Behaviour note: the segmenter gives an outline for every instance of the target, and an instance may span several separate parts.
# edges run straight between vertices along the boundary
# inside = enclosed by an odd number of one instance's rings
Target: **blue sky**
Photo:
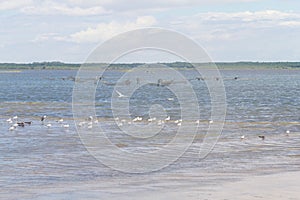
[[[161,27],[181,32],[198,42],[208,53],[213,61],[300,61],[300,2],[296,0],[213,0],[209,1],[193,0],[167,0],[163,1],[153,0],[90,0],[86,1],[82,0],[16,0],[6,1],[0,0],[0,62],[23,62],[46,61],[57,61],[83,63],[89,54],[102,42],[122,32],[145,27]]]

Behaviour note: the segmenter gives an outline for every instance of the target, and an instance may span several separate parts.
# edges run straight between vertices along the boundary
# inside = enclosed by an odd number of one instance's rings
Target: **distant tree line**
[[[228,62],[206,63],[193,63],[193,64],[185,62],[174,62],[172,63],[159,63],[166,65],[170,67],[179,68],[193,68],[193,66],[207,67],[208,68],[216,65],[221,69],[244,69],[242,68],[251,69],[291,69],[296,68],[300,69],[300,62]],[[0,63],[0,69],[57,69],[75,69],[79,68],[82,64],[66,63],[61,62],[57,61],[52,62],[36,62],[23,64],[21,63]],[[128,69],[143,65],[143,63],[135,63],[129,64],[123,63],[117,64],[112,64],[108,66],[112,69]],[[106,64],[90,63],[84,65],[108,65]]]

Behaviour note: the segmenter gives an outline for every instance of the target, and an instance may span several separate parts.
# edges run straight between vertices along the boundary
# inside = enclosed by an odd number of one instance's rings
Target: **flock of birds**
[[[14,116],[6,120],[6,122],[10,124],[9,131],[13,131],[20,127],[30,126],[33,122],[31,121],[20,121],[18,116]],[[147,119],[144,119],[144,121],[148,122],[149,123],[155,123],[160,126],[165,124],[166,123],[171,122],[177,125],[177,126],[181,126],[183,120],[181,119],[171,120],[171,116],[168,116],[164,119],[158,119],[155,117]],[[134,123],[141,122],[143,121],[142,117],[138,116],[131,120],[119,119],[118,117],[114,119],[118,127],[119,126],[120,127],[126,124],[130,125]],[[88,127],[86,128],[91,129],[93,128],[93,124],[97,124],[99,123],[98,119],[94,119],[91,115],[84,121],[82,121],[78,123],[78,127]],[[49,128],[53,127],[51,123],[45,123],[47,116],[43,115],[40,119],[42,125],[48,128]],[[61,118],[55,121],[60,124],[61,127],[66,128],[66,129],[70,127],[70,125],[66,123],[64,123],[64,120],[65,119]],[[263,135],[258,135],[258,136],[261,140],[265,140],[267,136]],[[240,140],[245,140],[247,136],[244,135],[240,136]],[[289,137],[290,131],[290,130],[286,130],[285,134]],[[197,120],[196,119],[195,124],[199,125],[201,120]],[[207,124],[214,124],[213,120],[209,120]]]
[[[126,124],[130,125],[136,122],[142,122],[143,118],[139,116],[138,116],[133,119],[129,121],[125,119],[120,120],[118,117],[114,119],[118,126],[120,127]],[[150,118],[146,120],[143,120],[145,121],[149,123],[155,123],[160,126],[168,122],[171,122],[171,118],[172,117],[168,116],[164,119],[157,119],[156,117]],[[176,126],[181,126],[182,124],[182,119],[178,119],[173,122],[178,125]],[[197,120],[196,123],[200,124],[200,120]]]
[[[33,123],[32,121],[20,121],[18,116],[14,116],[6,120],[7,123],[11,124],[11,125],[8,130],[10,131],[14,131],[15,130],[19,127],[24,127]],[[42,124],[43,125],[48,128],[52,127],[52,124],[50,123],[44,123],[47,117],[45,114],[44,116],[42,116],[40,120]],[[70,126],[69,124],[65,124],[63,119],[62,118],[56,121],[56,122],[60,124],[64,128],[69,128]]]

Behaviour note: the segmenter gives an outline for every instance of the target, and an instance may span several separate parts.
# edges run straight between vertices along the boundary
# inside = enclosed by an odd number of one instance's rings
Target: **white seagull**
[[[65,128],[69,128],[69,124],[64,124],[63,127]]]
[[[142,117],[137,117],[132,120],[134,122],[138,121],[142,121]]]
[[[11,118],[10,118],[6,120],[8,123],[12,123],[13,122]]]
[[[87,122],[79,122],[78,125],[80,127],[84,126],[86,123]]]
[[[126,97],[126,96],[121,93],[117,90],[116,89],[116,93],[117,93],[119,98]]]
[[[155,121],[156,120],[155,116],[154,118],[149,118],[148,121],[149,122]]]

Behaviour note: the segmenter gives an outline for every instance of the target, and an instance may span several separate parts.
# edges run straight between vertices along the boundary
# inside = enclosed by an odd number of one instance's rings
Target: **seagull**
[[[180,120],[175,120],[174,123],[177,124],[183,121],[181,120],[183,119],[178,119]]]
[[[18,116],[15,116],[11,119],[16,120],[18,119]]]
[[[69,128],[69,124],[64,124],[63,127],[65,128]]]
[[[138,121],[138,117],[137,117],[132,120],[134,122]]]
[[[180,126],[182,125],[182,124],[181,122],[176,125]]]
[[[168,101],[174,101],[174,98],[167,98]]]
[[[170,116],[169,115],[166,119],[165,117],[165,121],[169,121],[170,120]]]
[[[240,138],[241,140],[245,139],[245,135],[242,135]]]
[[[121,93],[117,90],[116,89],[116,93],[117,93],[119,98],[126,97],[126,96]]]
[[[13,122],[11,118],[10,118],[6,120],[8,123],[12,123]]]
[[[86,125],[86,122],[79,122],[78,125],[80,127],[84,126],[85,123]]]
[[[50,128],[52,125],[51,124],[47,124],[46,127]]]
[[[41,117],[41,121],[43,122],[46,118],[46,115],[45,115]]]
[[[87,123],[88,126],[92,126],[93,124],[93,122],[91,122]]]
[[[62,118],[57,121],[57,122],[62,123],[64,120]]]
[[[200,124],[200,120],[198,120],[194,123],[199,124]]]
[[[142,117],[137,117],[132,120],[134,122],[138,121],[142,121]]]
[[[9,131],[11,131],[15,130],[15,127],[13,126],[9,128]]]
[[[149,118],[148,121],[149,122],[155,121],[156,120],[155,116],[154,118]]]
[[[287,137],[288,135],[289,137],[290,132],[288,129],[286,132]]]
[[[212,124],[213,122],[213,120],[211,120],[210,119],[209,124]]]
[[[14,129],[15,128],[19,126],[16,122],[15,124],[13,124]]]

